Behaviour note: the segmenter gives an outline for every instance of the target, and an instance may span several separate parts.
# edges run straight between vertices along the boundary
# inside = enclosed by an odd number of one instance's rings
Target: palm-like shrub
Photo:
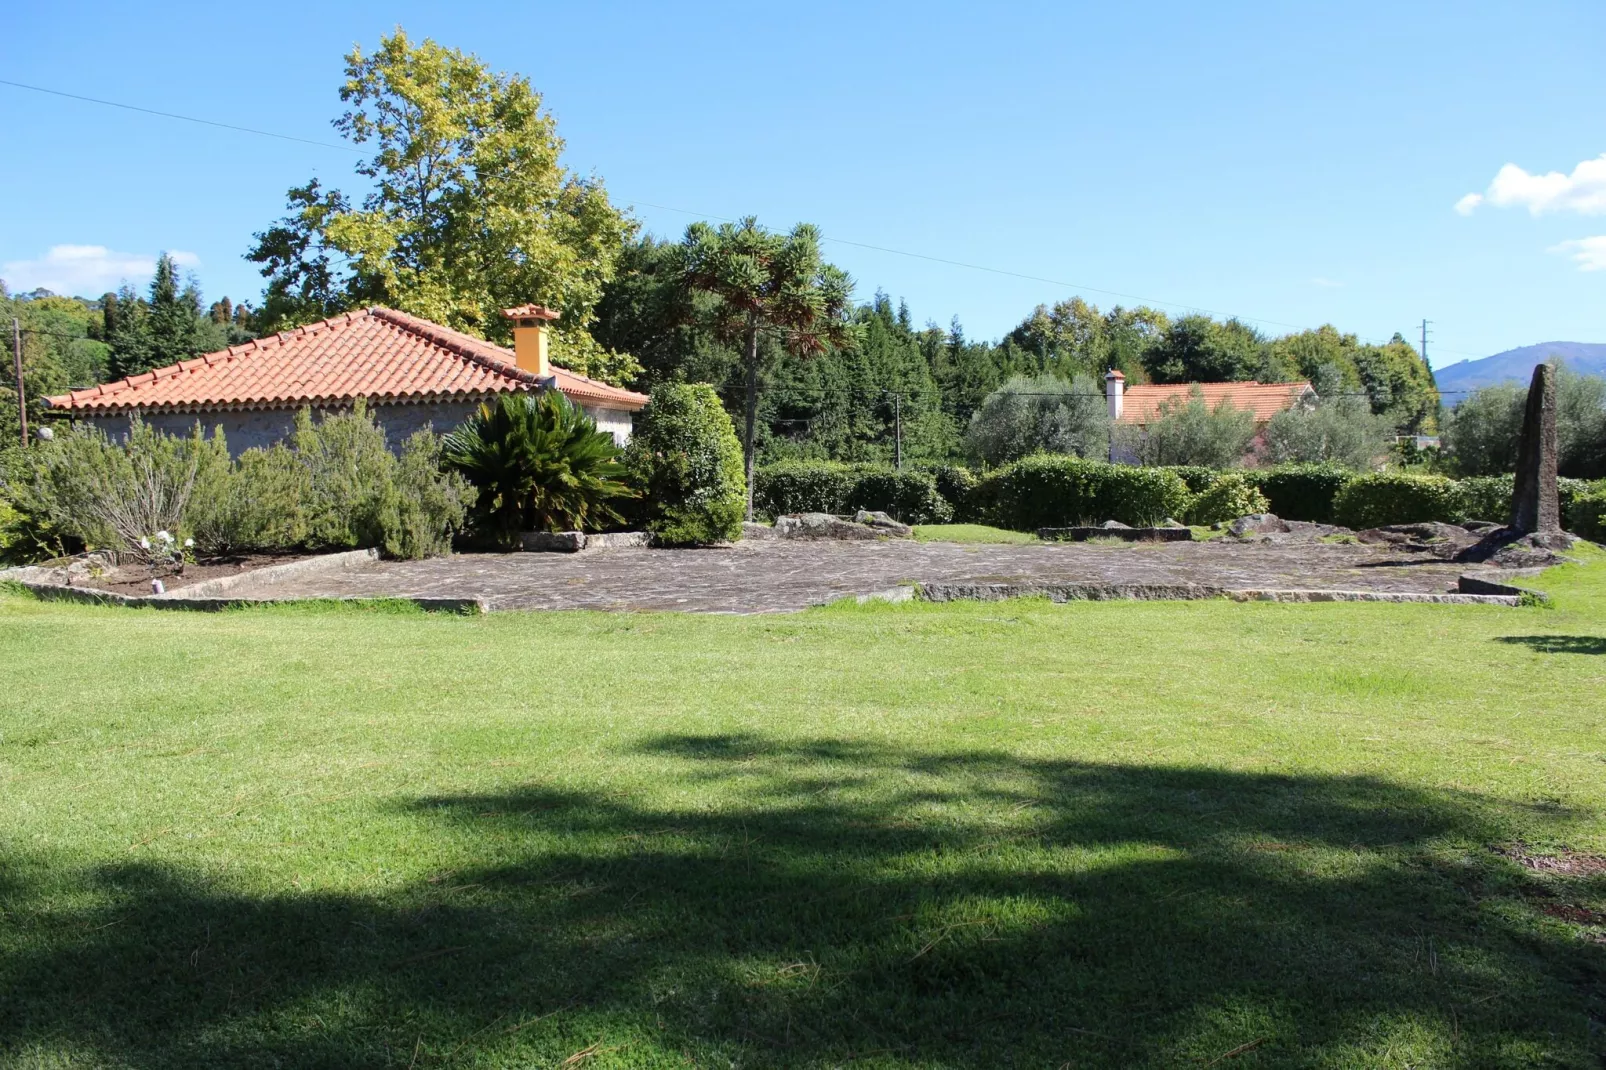
[[[494,404],[488,403],[442,442],[442,462],[463,475],[478,491],[470,522],[479,536],[503,547],[515,546],[522,531],[594,530],[622,519],[611,503],[632,493],[623,481],[625,469],[618,459],[620,451],[610,434],[598,431],[594,420],[555,389],[533,394],[505,394]]]

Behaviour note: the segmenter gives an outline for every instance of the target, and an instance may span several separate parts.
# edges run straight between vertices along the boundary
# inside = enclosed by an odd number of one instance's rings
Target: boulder
[[[521,534],[521,545],[523,550],[529,552],[577,552],[585,548],[587,537],[583,532],[571,531],[567,532],[526,532]]]
[[[1112,519],[1106,521],[1100,526],[1104,529],[1115,530],[1131,530],[1131,526]]]
[[[894,519],[884,512],[860,510],[853,517],[854,523],[878,529],[888,535],[899,537],[908,537],[912,535],[912,528]]]
[[[823,513],[805,513],[778,517],[773,528],[776,537],[792,539],[820,539],[871,540],[888,537],[891,532],[865,524],[859,524],[845,518]]]
[[[1253,534],[1285,533],[1290,530],[1288,524],[1274,514],[1264,513],[1246,515],[1229,523],[1226,530],[1233,536],[1242,537]]]

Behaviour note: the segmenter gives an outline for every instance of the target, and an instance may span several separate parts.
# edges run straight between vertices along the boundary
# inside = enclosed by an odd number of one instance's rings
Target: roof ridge
[[[541,377],[484,350],[489,349],[512,356],[510,352],[489,342],[397,310],[375,305],[367,310],[368,314],[425,339],[429,342],[501,375],[516,381],[537,385],[542,381]]]

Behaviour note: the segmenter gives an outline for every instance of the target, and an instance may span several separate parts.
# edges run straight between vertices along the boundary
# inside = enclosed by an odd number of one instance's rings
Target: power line
[[[352,146],[314,140],[164,111],[65,92],[4,79],[0,79],[0,84],[45,94],[176,120],[320,147],[359,153],[364,151]]]
[[[983,265],[846,239],[826,236],[823,240],[847,246],[1061,287],[1069,290],[1090,292],[1151,305],[1180,309],[1212,316],[1302,331],[1312,330],[1309,326],[1223,312],[1181,302],[1168,301]],[[0,84],[49,95],[181,121],[320,147],[361,154],[364,150],[354,146],[320,141],[81,95],[0,78]],[[645,201],[636,201],[643,206],[690,216],[728,222],[738,220],[713,213],[706,213]],[[1470,357],[1482,355],[1446,349],[1446,353]],[[1373,344],[1381,344],[1375,338],[1368,340]],[[1426,362],[1425,346],[1421,357]]]

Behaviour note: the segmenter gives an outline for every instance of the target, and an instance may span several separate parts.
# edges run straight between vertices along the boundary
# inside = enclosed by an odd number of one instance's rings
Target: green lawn
[[[925,542],[948,542],[974,544],[1032,544],[1041,542],[1034,533],[1013,531],[977,524],[936,524],[914,526],[913,532],[915,540]]]
[[[1606,928],[1606,877],[1535,873],[1499,852],[1606,852],[1606,560],[1544,576],[1556,608],[1181,603],[868,605],[777,617],[569,614],[433,615],[353,609],[260,609],[208,615],[49,604],[0,596],[0,1066],[787,1067],[1596,1067],[1606,1058]]]

